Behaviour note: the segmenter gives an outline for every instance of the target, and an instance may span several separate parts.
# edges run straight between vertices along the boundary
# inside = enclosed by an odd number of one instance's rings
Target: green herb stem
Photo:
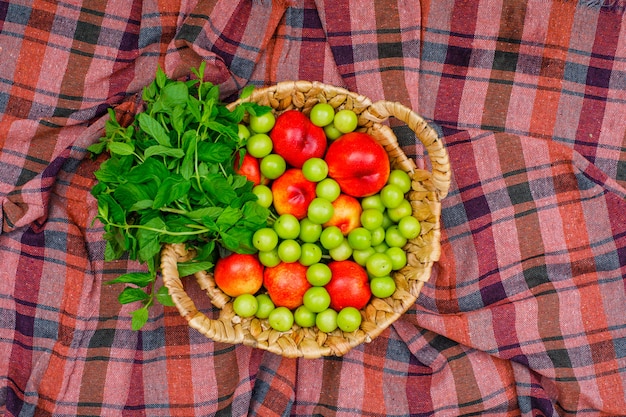
[[[166,212],[176,214],[186,215],[188,212],[187,210],[179,208],[165,207],[161,207],[159,210],[162,212]]]
[[[195,236],[200,235],[204,233],[209,233],[212,231],[205,227],[198,225],[186,225],[191,228],[199,228],[195,231],[182,231],[176,232],[165,229],[149,227],[150,226],[139,225],[119,224],[109,222],[108,225],[126,231],[133,229],[140,229],[154,232],[159,233],[163,235],[174,236]]]

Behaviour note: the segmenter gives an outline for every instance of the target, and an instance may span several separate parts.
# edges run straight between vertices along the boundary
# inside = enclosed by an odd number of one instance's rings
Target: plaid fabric
[[[442,416],[475,415],[511,416],[626,415],[626,290],[626,31],[623,1],[441,1],[339,0],[160,2],[57,2],[0,0],[0,201],[2,205],[0,251],[0,413],[9,416],[129,415],[140,416],[322,415],[327,416]],[[108,106],[133,113],[133,96],[151,81],[158,64],[171,76],[183,76],[202,59],[208,62],[209,78],[222,86],[225,97],[234,97],[245,84],[266,85],[286,79],[312,79],[347,87],[372,98],[400,101],[430,119],[445,139],[453,171],[452,188],[443,203],[443,254],[415,307],[372,342],[358,347],[342,358],[288,359],[246,347],[214,343],[188,327],[175,309],[155,307],[143,331],[130,331],[130,306],[120,307],[116,298],[121,288],[101,283],[140,266],[126,261],[103,263],[102,228],[91,223],[97,209],[89,193],[99,162],[88,159],[85,148],[101,135]],[[405,151],[426,166],[423,150],[404,126],[394,126]],[[201,310],[216,314],[198,288],[188,289]]]

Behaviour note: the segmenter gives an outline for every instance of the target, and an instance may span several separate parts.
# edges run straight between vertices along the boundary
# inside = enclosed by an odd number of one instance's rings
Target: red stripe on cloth
[[[250,410],[250,414],[262,416],[278,416],[283,415],[287,411],[291,412],[294,400],[294,393],[295,373],[298,368],[295,359],[283,358],[279,356],[271,354],[266,354],[264,358],[264,363],[268,366],[262,366],[256,375],[257,379],[255,389],[258,390],[258,396],[252,399]],[[329,409],[322,409],[322,415],[329,412]]]
[[[144,357],[144,353],[139,345],[135,352],[134,358],[137,364],[131,367],[130,371],[130,375],[128,379],[128,386],[124,389],[115,389],[115,396],[124,400],[124,406],[121,411],[121,415],[130,417],[138,415],[148,415],[149,411],[145,410],[146,397],[144,393],[146,388],[150,389],[148,384],[146,387],[146,381],[144,377],[144,367],[137,365],[143,362]],[[124,386],[123,384],[120,388]]]
[[[570,40],[570,32],[561,30],[565,27],[571,27],[573,20],[575,9],[574,3],[565,2],[549,9],[550,13],[546,23],[545,46],[542,52],[541,65],[537,83],[537,87],[546,93],[535,95],[529,127],[530,132],[541,137],[551,137],[558,113],[560,94],[567,56],[567,50]]]
[[[382,88],[384,92],[384,97],[372,96],[373,100],[382,99],[399,102],[418,112],[418,97],[419,79],[418,72],[420,60],[420,49],[416,37],[420,22],[420,15],[417,8],[410,10],[411,14],[400,13],[397,5],[393,3],[392,7],[375,7],[375,25],[377,29],[378,57],[380,64],[385,70],[380,73]],[[408,26],[406,32],[395,30],[396,27]],[[396,122],[392,120],[392,125]]]
[[[190,379],[189,376],[195,373],[189,361],[191,350],[189,335],[189,330],[185,319],[179,316],[171,316],[167,315],[165,319],[166,324],[170,330],[165,335],[165,351],[167,356],[171,358],[168,362],[164,364],[166,368],[164,377],[167,381],[166,387],[171,387],[168,393],[170,397],[171,406],[169,411],[171,416],[182,416],[187,412],[184,407],[179,407],[179,405],[188,404],[193,404],[195,400],[194,395],[194,379]],[[219,385],[210,390],[215,391],[219,399]],[[209,375],[199,375],[197,376],[207,378]]]
[[[39,290],[39,281],[35,278],[41,276],[42,264],[36,260],[43,256],[44,248],[34,241],[34,246],[29,246],[24,249],[23,256],[17,266],[15,273],[24,273],[32,278],[31,280],[15,279],[8,281],[12,286],[14,317],[15,326],[12,335],[14,342],[7,354],[6,364],[8,368],[6,376],[11,375],[11,384],[15,387],[13,391],[14,397],[9,399],[18,410],[22,408],[24,402],[32,401],[32,398],[25,398],[24,391],[31,377],[33,359],[34,360],[44,357],[41,353],[33,350],[35,342],[34,336],[35,320],[37,309],[35,303],[27,303],[22,300],[29,300],[29,294],[37,294]]]
[[[489,105],[485,107],[484,113],[480,124],[489,128],[499,129],[507,124],[507,114],[511,98],[512,86],[515,76],[515,72],[518,65],[519,43],[524,25],[524,19],[526,12],[526,4],[522,2],[506,1],[503,4],[500,19],[500,25],[496,40],[490,78],[495,81],[488,84],[485,100]]]
[[[457,120],[464,121],[467,117],[467,112],[481,112],[483,107],[479,100],[480,96],[474,88],[476,85],[469,78],[472,60],[472,46],[482,42],[474,37],[477,28],[483,25],[483,18],[491,21],[494,11],[490,10],[481,11],[479,2],[451,2],[450,7],[435,7],[430,9],[429,18],[436,22],[459,22],[454,29],[460,31],[453,34],[447,32],[447,28],[434,28],[437,32],[425,34],[425,39],[439,45],[446,45],[445,60],[441,66],[437,65],[432,68],[436,71],[440,70],[442,74],[446,74],[446,79],[437,84],[437,94],[432,94],[432,99],[437,99],[433,105],[438,118],[445,120]],[[426,111],[430,106],[423,102],[424,98],[428,100],[429,95],[421,93],[422,101],[421,107]],[[465,92],[462,96],[458,96],[459,91]],[[426,90],[431,88],[425,85]]]
[[[306,0],[302,10],[302,25],[301,32],[297,35],[304,41],[299,43],[299,50],[295,50],[291,52],[298,57],[299,64],[297,79],[307,79],[311,81],[324,81],[324,75],[325,61],[327,50],[325,47],[320,47],[319,39],[324,39],[326,35],[323,30],[318,12],[314,0]]]
[[[373,6],[371,3],[363,4],[363,7],[354,11],[350,4],[351,0],[338,0],[334,5],[328,4],[323,8],[325,29],[327,36],[327,41],[334,59],[336,70],[340,77],[340,81],[339,86],[355,91],[356,87],[356,81],[353,77],[357,70],[357,62],[355,62],[355,53],[352,42],[352,30],[362,29],[359,25],[369,26],[372,17],[370,13],[360,21],[351,16],[352,13],[363,13],[366,11],[371,12]],[[372,37],[372,33],[367,33],[364,36]]]
[[[601,15],[596,24],[609,30],[601,34],[596,34],[588,64],[586,79],[585,95],[595,97],[606,97],[607,92],[615,81],[616,76],[612,75],[613,61],[607,57],[618,55],[619,36],[619,29],[623,22],[623,16],[613,13]],[[594,163],[597,150],[597,141],[601,134],[603,118],[605,114],[606,104],[605,100],[593,99],[584,101],[581,110],[581,116],[578,122],[578,129],[574,148]],[[616,145],[621,144],[617,140]]]

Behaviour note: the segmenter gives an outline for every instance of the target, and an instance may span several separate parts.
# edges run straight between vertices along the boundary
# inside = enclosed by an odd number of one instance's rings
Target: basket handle
[[[442,140],[437,133],[426,121],[426,120],[409,108],[398,102],[381,100],[373,103],[370,107],[368,118],[372,119],[377,122],[383,121],[392,116],[406,124],[416,135],[427,150],[429,159],[432,167],[432,181],[435,188],[440,199],[444,198],[447,194],[449,189],[451,178],[451,173],[449,157]]]

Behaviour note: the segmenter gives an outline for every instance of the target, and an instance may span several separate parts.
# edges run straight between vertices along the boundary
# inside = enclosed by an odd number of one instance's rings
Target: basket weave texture
[[[371,341],[409,309],[416,301],[425,282],[430,278],[433,265],[440,258],[440,227],[441,199],[446,196],[450,182],[450,166],[447,152],[440,138],[424,119],[410,109],[399,103],[387,101],[372,102],[369,98],[341,88],[317,82],[299,81],[284,81],[270,87],[255,90],[246,100],[270,106],[277,115],[286,110],[297,109],[307,114],[317,102],[327,102],[337,109],[352,109],[359,117],[358,130],[371,134],[387,150],[392,168],[405,170],[412,179],[412,190],[407,194],[413,209],[413,215],[422,223],[421,235],[409,241],[404,248],[407,253],[407,266],[393,274],[397,289],[393,295],[385,299],[372,298],[362,311],[362,324],[358,330],[348,333],[338,329],[330,333],[321,332],[316,327],[302,328],[296,325],[286,332],[279,332],[271,329],[266,319],[242,318],[234,313],[231,299],[216,286],[211,273],[203,272],[195,274],[196,281],[209,297],[213,306],[220,309],[219,317],[211,318],[199,311],[185,290],[176,264],[193,258],[194,254],[181,244],[164,245],[161,256],[161,269],[164,283],[181,315],[187,319],[189,325],[214,341],[245,345],[266,350],[287,357],[315,358],[332,355],[341,356],[357,345]],[[417,168],[415,162],[403,152],[394,133],[385,122],[392,117],[404,122],[424,145],[430,159],[431,171]],[[231,109],[242,100],[230,104]]]

